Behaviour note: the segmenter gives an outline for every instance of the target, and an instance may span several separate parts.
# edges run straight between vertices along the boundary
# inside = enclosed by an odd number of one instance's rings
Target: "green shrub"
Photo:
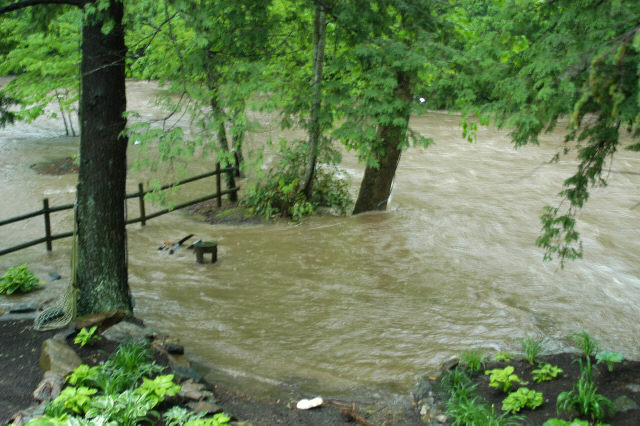
[[[272,170],[262,176],[258,176],[255,183],[249,186],[243,203],[248,207],[253,214],[269,219],[276,217],[288,217],[297,222],[305,216],[313,215],[318,207],[329,207],[337,209],[341,214],[346,214],[348,208],[352,202],[348,190],[349,184],[347,180],[338,177],[339,173],[335,167],[327,166],[317,167],[314,179],[311,199],[307,199],[300,191],[300,183],[303,178],[306,152],[304,145],[300,144],[297,148],[292,149],[288,146],[282,145],[279,152],[281,160]]]
[[[32,273],[28,268],[26,264],[17,267],[9,268],[0,280],[0,294],[5,294],[10,295],[16,292],[21,293],[26,293],[40,288],[43,282]]]

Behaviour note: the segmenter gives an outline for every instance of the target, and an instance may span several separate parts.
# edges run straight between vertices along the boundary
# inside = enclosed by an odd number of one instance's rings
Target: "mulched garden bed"
[[[489,376],[484,374],[485,369],[505,368],[508,364],[515,368],[514,372],[521,380],[529,382],[525,385],[515,385],[513,390],[523,386],[543,393],[543,404],[534,410],[523,409],[519,414],[526,417],[526,424],[541,425],[550,418],[571,419],[565,415],[558,415],[556,408],[557,396],[564,391],[570,391],[580,376],[580,366],[577,360],[582,356],[576,353],[562,353],[545,356],[541,356],[539,361],[560,367],[564,372],[558,377],[552,380],[539,383],[534,382],[531,371],[540,367],[536,366],[531,366],[527,360],[521,359],[508,362],[501,362],[493,361],[486,364],[484,369],[473,377],[474,383],[478,385],[475,393],[496,407],[496,411],[500,412],[502,401],[507,395],[500,390],[489,386]],[[614,401],[618,398],[625,396],[640,406],[640,361],[626,361],[614,365],[613,373],[608,371],[606,364],[596,364],[596,360],[592,356],[593,376],[599,393]],[[636,426],[640,424],[640,409],[634,409],[624,412],[616,413],[615,416],[604,419],[604,423],[614,426]]]

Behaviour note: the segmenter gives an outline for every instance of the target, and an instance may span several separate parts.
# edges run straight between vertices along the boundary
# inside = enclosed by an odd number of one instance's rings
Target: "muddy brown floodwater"
[[[640,157],[621,150],[612,162],[608,188],[596,189],[580,216],[579,228],[584,242],[585,258],[560,269],[557,263],[542,263],[542,252],[533,244],[540,231],[539,217],[545,204],[557,203],[562,181],[573,173],[576,164],[569,158],[547,164],[564,140],[561,131],[544,136],[541,144],[514,151],[505,132],[481,128],[477,143],[462,141],[456,115],[433,113],[410,120],[413,128],[437,141],[429,149],[412,148],[403,154],[388,211],[348,217],[314,217],[297,226],[285,223],[251,226],[207,225],[179,211],[128,229],[129,273],[137,314],[149,325],[180,337],[194,359],[209,367],[208,379],[226,381],[261,395],[285,394],[292,389],[311,395],[366,400],[391,400],[408,395],[418,376],[433,372],[441,361],[470,347],[491,351],[520,349],[516,338],[528,333],[548,336],[550,351],[568,350],[567,334],[585,329],[605,347],[633,358],[640,357],[640,206]],[[42,119],[30,125],[19,124],[0,130],[0,219],[40,209],[45,196],[55,205],[73,201],[77,175],[39,175],[30,165],[76,154],[79,140],[64,137],[61,123]],[[61,293],[69,274],[70,240],[59,240],[49,254],[43,245],[0,257],[0,270],[25,262],[43,278],[55,270],[64,278],[51,283],[41,298]],[[218,264],[198,265],[191,252],[161,253],[157,249],[164,239],[176,240],[187,234],[218,242]],[[2,247],[43,236],[42,217],[0,228]],[[129,108],[136,108],[145,119],[161,116],[151,102],[154,86],[143,82],[129,82]],[[167,174],[131,170],[128,180],[129,192],[153,177],[165,182]],[[364,169],[352,155],[345,155],[342,167],[352,179],[355,193]],[[53,229],[72,229],[69,212],[53,215]],[[212,181],[184,189],[184,198],[211,192]],[[254,147],[278,134],[269,128],[248,138]],[[212,160],[192,160],[189,175],[212,168]],[[0,309],[21,300],[0,297]],[[135,199],[128,206],[129,215],[137,215]],[[129,156],[132,162],[137,148],[132,145]]]

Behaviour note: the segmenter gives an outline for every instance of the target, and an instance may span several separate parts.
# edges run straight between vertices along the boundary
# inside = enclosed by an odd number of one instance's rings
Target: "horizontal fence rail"
[[[236,172],[236,167],[221,168],[219,162],[216,166],[216,170],[182,180],[178,182],[164,185],[159,188],[145,190],[142,183],[138,183],[138,192],[125,195],[125,203],[127,199],[139,198],[140,217],[126,220],[126,225],[140,222],[145,227],[146,221],[180,209],[216,198],[218,207],[222,206],[222,196],[235,193],[239,190],[238,186],[221,191],[221,177],[222,173],[232,174]],[[168,189],[192,182],[207,178],[216,175],[216,193],[205,196],[186,202],[175,205],[171,209],[167,208],[146,215],[145,202],[144,198],[147,194]],[[49,201],[46,197],[43,201],[43,209],[0,221],[0,226],[6,225],[42,215],[44,219],[45,236],[37,239],[4,249],[0,249],[0,256],[46,242],[47,251],[52,251],[52,241],[73,236],[73,232],[67,232],[56,234],[52,234],[51,230],[50,213],[73,209],[76,204],[68,204],[50,207]]]

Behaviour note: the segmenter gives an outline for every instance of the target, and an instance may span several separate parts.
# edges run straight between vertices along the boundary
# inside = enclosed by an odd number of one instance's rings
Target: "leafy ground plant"
[[[509,362],[513,359],[515,358],[515,354],[508,352],[504,351],[500,351],[495,354],[492,358],[493,360],[498,361]]]
[[[618,352],[605,351],[601,351],[596,354],[597,363],[603,362],[607,364],[608,371],[612,373],[614,363],[619,363],[623,361],[624,357],[622,353]]]
[[[99,326],[95,325],[88,330],[83,327],[74,338],[74,343],[79,345],[83,347],[86,345],[91,345],[102,339],[97,333],[97,327]]]
[[[509,413],[516,413],[525,407],[532,410],[543,404],[543,394],[540,392],[523,387],[509,394],[504,400],[501,409]]]
[[[549,381],[557,377],[563,370],[556,366],[547,363],[532,371],[533,377],[535,382],[538,383],[545,381]]]
[[[14,293],[26,293],[38,289],[42,286],[43,282],[29,270],[26,264],[17,267],[9,268],[0,280],[0,294],[5,294],[10,295]]]
[[[525,354],[525,358],[531,365],[535,365],[538,357],[540,355],[545,351],[544,345],[547,339],[543,337],[532,337],[526,334],[524,338],[517,339],[521,342]]]
[[[524,385],[528,383],[521,381],[519,377],[514,373],[514,366],[508,366],[503,369],[494,369],[485,371],[485,375],[490,375],[490,387],[501,389],[502,391],[506,393],[510,391],[514,383],[519,383]]]
[[[581,374],[580,378],[572,390],[560,393],[557,400],[557,409],[559,413],[562,412],[568,413],[573,409],[579,414],[592,419],[600,421],[604,419],[609,411],[612,415],[615,410],[614,404],[606,397],[597,393],[597,387],[594,383],[590,358],[587,357],[584,364],[579,359],[580,364]]]
[[[512,426],[520,424],[521,418],[504,413],[500,415],[497,414],[493,405],[491,406],[484,400],[480,397],[474,394],[476,385],[471,384],[471,380],[465,371],[459,367],[454,370],[449,371],[442,381],[443,386],[449,395],[449,398],[446,403],[446,414],[453,419],[452,425]]]

